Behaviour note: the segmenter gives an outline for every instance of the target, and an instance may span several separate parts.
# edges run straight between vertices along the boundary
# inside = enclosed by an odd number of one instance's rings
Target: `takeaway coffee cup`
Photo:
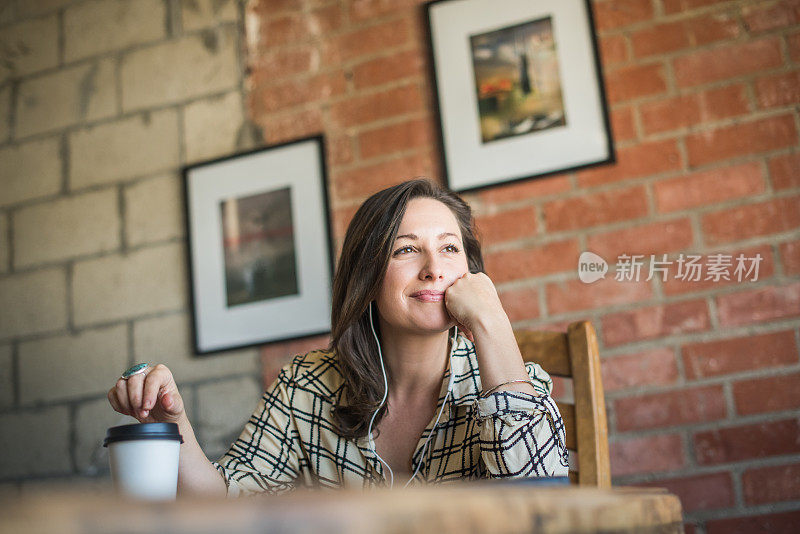
[[[146,423],[118,426],[109,428],[103,445],[109,449],[109,458],[112,480],[117,491],[126,496],[150,500],[172,500],[176,499],[180,444],[184,442],[176,423]]]

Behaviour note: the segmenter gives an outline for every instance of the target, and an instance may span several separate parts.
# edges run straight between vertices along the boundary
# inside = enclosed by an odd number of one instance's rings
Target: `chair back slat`
[[[577,473],[570,471],[570,479],[586,486],[610,487],[611,483],[607,424],[596,333],[590,322],[580,321],[569,325],[566,333],[550,332],[518,331],[515,335],[525,361],[534,361],[553,376],[572,377],[574,404],[557,402],[565,427],[567,449],[577,452]]]
[[[577,451],[576,414],[575,406],[573,404],[556,401],[556,404],[562,417],[564,423],[566,438],[566,448],[572,450]]]
[[[551,375],[568,377],[572,375],[569,358],[568,341],[565,333],[544,331],[516,331],[515,336],[525,361],[532,361],[538,364]]]
[[[579,322],[569,325],[567,334],[573,373],[573,391],[576,408],[576,418],[578,453],[578,471],[581,485],[589,485],[609,488],[611,484],[606,411],[602,384],[597,336],[593,327],[589,322]]]

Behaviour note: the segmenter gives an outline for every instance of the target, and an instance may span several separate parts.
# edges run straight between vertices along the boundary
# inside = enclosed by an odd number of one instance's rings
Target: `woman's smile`
[[[444,299],[444,291],[428,290],[421,290],[412,294],[411,297],[423,302],[442,302]]]

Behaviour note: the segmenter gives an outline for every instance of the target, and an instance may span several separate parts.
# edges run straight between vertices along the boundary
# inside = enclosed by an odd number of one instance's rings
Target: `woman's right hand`
[[[115,385],[108,391],[108,398],[111,405],[117,412],[134,417],[141,423],[152,423],[159,422],[176,423],[184,414],[184,404],[170,370],[164,364],[159,364],[154,367],[149,367],[143,372],[126,379],[120,378]]]

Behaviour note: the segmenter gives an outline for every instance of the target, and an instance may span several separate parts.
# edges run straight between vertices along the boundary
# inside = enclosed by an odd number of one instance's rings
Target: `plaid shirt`
[[[229,496],[264,492],[279,493],[300,486],[329,488],[338,487],[369,487],[388,484],[388,473],[375,454],[374,442],[368,436],[355,440],[344,439],[334,429],[331,411],[342,399],[344,380],[338,369],[335,352],[320,350],[295,357],[266,392],[241,434],[225,455],[214,464],[226,481]],[[436,411],[438,415],[445,399],[451,371],[455,373],[453,388],[437,425],[434,416],[425,429],[412,456],[412,466],[424,462],[411,485],[481,478],[565,476],[568,470],[564,425],[555,403],[550,397],[552,379],[538,364],[526,363],[526,368],[539,395],[501,390],[479,400],[481,384],[474,344],[461,335],[451,353],[450,366],[445,373]],[[433,435],[422,459],[423,446],[432,431]],[[395,483],[401,487],[407,480],[397,477]]]

